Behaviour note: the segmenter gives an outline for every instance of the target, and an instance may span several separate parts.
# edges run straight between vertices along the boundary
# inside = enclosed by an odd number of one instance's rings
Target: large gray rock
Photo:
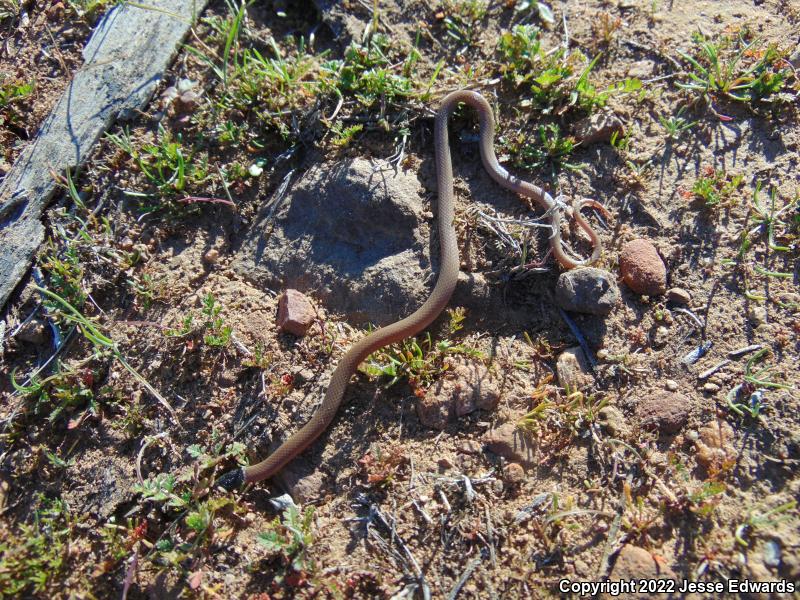
[[[317,165],[295,185],[278,209],[265,208],[245,242],[234,266],[241,273],[260,284],[274,288],[292,287],[313,295],[330,311],[342,313],[351,321],[371,322],[380,325],[392,322],[418,308],[426,298],[435,281],[435,274],[431,267],[428,251],[430,237],[422,216],[424,204],[416,175],[358,158],[340,163]]]
[[[0,309],[29,268],[34,254],[44,238],[44,228],[39,219],[55,190],[54,174],[83,164],[97,140],[118,116],[130,115],[146,105],[197,14],[206,5],[206,0],[157,0],[151,9],[125,5],[115,7],[103,17],[83,51],[84,64],[78,71],[33,141],[24,150],[0,185]]]
[[[619,289],[612,275],[606,271],[590,267],[569,270],[561,274],[557,282],[555,293],[555,301],[558,306],[565,310],[583,313],[602,315],[607,315],[619,301],[620,297]]]

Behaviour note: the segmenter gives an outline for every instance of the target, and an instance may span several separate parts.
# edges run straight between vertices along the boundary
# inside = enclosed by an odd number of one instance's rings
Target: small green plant
[[[374,34],[366,45],[353,43],[346,49],[344,60],[326,61],[322,66],[322,91],[330,91],[339,96],[352,95],[363,105],[368,107],[380,100],[390,102],[411,96],[414,90],[414,83],[411,77],[416,54],[412,52],[408,57],[402,71],[396,72],[389,57],[391,46],[390,38],[381,34]]]
[[[736,192],[741,186],[743,182],[743,174],[731,175],[721,170],[716,170],[711,167],[707,167],[702,176],[697,179],[692,188],[691,193],[695,198],[703,200],[706,207],[722,206],[727,207],[733,205],[736,200]]]
[[[280,556],[283,563],[296,571],[303,572],[314,571],[314,560],[308,555],[314,540],[312,529],[314,511],[313,507],[309,507],[301,514],[297,507],[292,505],[283,512],[282,518],[277,518],[273,521],[269,530],[259,535],[257,539],[267,550]]]
[[[39,414],[45,412],[49,421],[54,422],[64,414],[76,409],[86,408],[91,414],[97,414],[97,407],[94,393],[91,386],[95,376],[91,370],[73,368],[58,361],[54,374],[42,379],[34,375],[28,384],[22,385],[17,381],[15,370],[11,374],[11,383],[18,394],[32,401],[33,405],[32,410],[33,414]]]
[[[504,146],[514,158],[515,166],[531,170],[549,167],[553,175],[564,168],[574,171],[582,170],[583,166],[569,161],[569,157],[579,145],[572,136],[563,136],[557,124],[552,123],[545,125],[539,125],[538,134],[539,139],[535,142],[530,141],[521,133],[514,138],[502,140]]]
[[[358,124],[344,128],[341,123],[338,121],[332,125],[330,129],[335,136],[332,140],[332,142],[335,146],[343,148],[347,147],[352,142],[356,135],[363,130],[363,124]]]
[[[435,343],[429,331],[421,339],[415,338],[407,339],[379,350],[367,358],[360,368],[366,375],[389,378],[388,388],[402,379],[406,379],[413,387],[426,385],[440,375],[446,368],[444,357],[454,354],[461,354],[480,358],[483,354],[464,345],[456,344],[449,339],[463,327],[465,312],[462,308],[447,310],[450,318],[444,340]]]
[[[33,81],[6,80],[7,75],[3,74],[0,77],[0,111],[4,111],[8,108],[23,101],[31,96],[35,89]],[[5,121],[2,112],[0,112],[0,126]]]
[[[22,6],[21,0],[0,0],[0,21],[10,18],[15,18],[20,14]]]
[[[750,31],[744,29],[735,36],[724,36],[715,41],[710,40],[697,31],[692,37],[696,47],[692,55],[678,52],[689,65],[689,79],[676,83],[679,87],[692,93],[707,102],[723,99],[747,104],[754,108],[758,103],[780,99],[780,95],[793,71],[782,60],[782,52],[773,44],[764,45],[759,39],[751,39]]]
[[[597,108],[603,107],[613,95],[626,94],[642,89],[642,82],[636,78],[627,78],[622,81],[614,83],[604,89],[598,89],[589,81],[589,75],[596,65],[601,55],[599,53],[582,72],[570,95],[570,105],[574,105],[587,112],[591,113]]]
[[[702,517],[707,517],[711,515],[721,501],[726,490],[726,485],[718,481],[707,481],[698,489],[688,494],[687,499],[689,503],[689,509],[694,513]]]
[[[229,325],[225,325],[223,319],[219,316],[222,308],[216,301],[212,293],[208,293],[203,300],[203,306],[200,313],[205,317],[204,330],[204,342],[210,346],[215,347],[223,348],[229,345],[232,333],[232,329]]]
[[[750,543],[745,536],[756,534],[761,529],[774,530],[780,523],[796,517],[794,513],[797,504],[796,500],[792,500],[762,512],[758,510],[752,509],[748,512],[746,520],[737,527],[735,533],[735,540],[741,547],[748,548]]]
[[[487,10],[487,0],[443,0],[440,13],[447,37],[454,41],[457,47],[456,54],[462,54],[477,43],[480,22],[485,18]]]
[[[39,495],[32,523],[22,525],[16,530],[11,530],[4,522],[0,527],[0,598],[11,597],[30,597],[34,594],[48,596],[58,593],[70,565],[70,543],[77,520],[70,513],[65,502],[59,499],[48,499]]]
[[[684,109],[680,109],[677,114],[673,115],[668,118],[659,115],[659,122],[666,131],[668,139],[674,141],[678,139],[686,132],[692,129],[698,122],[697,120],[691,121],[682,116]]]

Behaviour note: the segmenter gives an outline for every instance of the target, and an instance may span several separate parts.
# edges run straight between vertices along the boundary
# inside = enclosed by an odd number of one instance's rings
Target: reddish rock
[[[656,429],[664,433],[673,434],[678,432],[686,423],[692,411],[693,403],[684,395],[664,390],[656,390],[640,401],[636,407],[636,411],[640,424],[646,429]]]
[[[665,265],[652,243],[643,239],[637,239],[625,244],[622,248],[619,261],[621,273],[624,281],[632,291],[642,295],[655,296],[664,294],[666,290],[667,274]]]
[[[532,444],[517,427],[515,422],[507,422],[491,430],[484,435],[483,440],[487,448],[492,452],[510,461],[519,463],[528,466],[534,464],[533,449]]]
[[[428,389],[426,393],[417,403],[417,413],[424,426],[442,430],[447,423],[457,417],[462,417],[479,409],[492,410],[496,407],[500,399],[500,388],[491,371],[482,365],[467,361],[463,361],[455,364],[449,372]]]
[[[644,579],[676,579],[676,575],[662,559],[657,560],[652,553],[640,547],[629,545],[622,546],[610,575],[610,580],[633,580],[638,581]],[[641,595],[631,594],[630,598],[650,598],[654,596],[646,594]]]
[[[506,482],[513,485],[518,485],[524,480],[525,474],[523,467],[519,464],[513,462],[506,465],[503,469],[503,477]]]
[[[299,336],[305,335],[313,323],[316,316],[313,306],[310,301],[305,295],[298,291],[293,289],[288,289],[279,300],[278,315],[278,326],[280,330],[286,332]]]

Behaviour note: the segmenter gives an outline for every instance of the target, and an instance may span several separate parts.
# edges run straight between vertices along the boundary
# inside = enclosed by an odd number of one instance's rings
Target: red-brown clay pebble
[[[281,331],[287,332],[298,336],[304,336],[313,323],[316,315],[313,307],[310,301],[305,295],[298,291],[293,289],[288,289],[279,300],[278,315],[278,325]]]
[[[666,268],[654,245],[645,239],[636,239],[625,244],[622,248],[619,261],[621,273],[624,281],[631,290],[639,294],[653,296],[664,294],[666,290],[667,276]]]

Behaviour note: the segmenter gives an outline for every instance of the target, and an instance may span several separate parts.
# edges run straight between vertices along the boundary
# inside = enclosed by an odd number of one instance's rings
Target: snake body
[[[602,205],[592,200],[585,200],[570,207],[555,199],[542,188],[514,177],[497,162],[493,147],[494,121],[491,107],[484,97],[474,91],[460,90],[451,93],[445,97],[436,115],[434,136],[438,194],[438,221],[440,244],[440,269],[434,289],[424,304],[410,316],[373,332],[354,344],[343,357],[332,374],[324,399],[309,421],[265,459],[253,465],[227,473],[216,483],[229,490],[244,483],[256,482],[272,477],[294,458],[305,450],[330,424],[337,412],[349,381],[361,362],[378,349],[417,334],[431,324],[447,305],[456,285],[459,271],[459,258],[455,227],[453,177],[448,135],[448,122],[453,111],[461,102],[474,109],[479,119],[480,133],[480,154],[484,166],[492,178],[502,186],[533,200],[542,207],[549,218],[551,232],[550,245],[555,258],[563,268],[569,269],[594,262],[601,254],[601,244],[597,235],[579,213],[584,204],[603,210]],[[561,241],[561,212],[566,212],[588,235],[593,247],[593,254],[586,260],[576,260],[567,254]]]

